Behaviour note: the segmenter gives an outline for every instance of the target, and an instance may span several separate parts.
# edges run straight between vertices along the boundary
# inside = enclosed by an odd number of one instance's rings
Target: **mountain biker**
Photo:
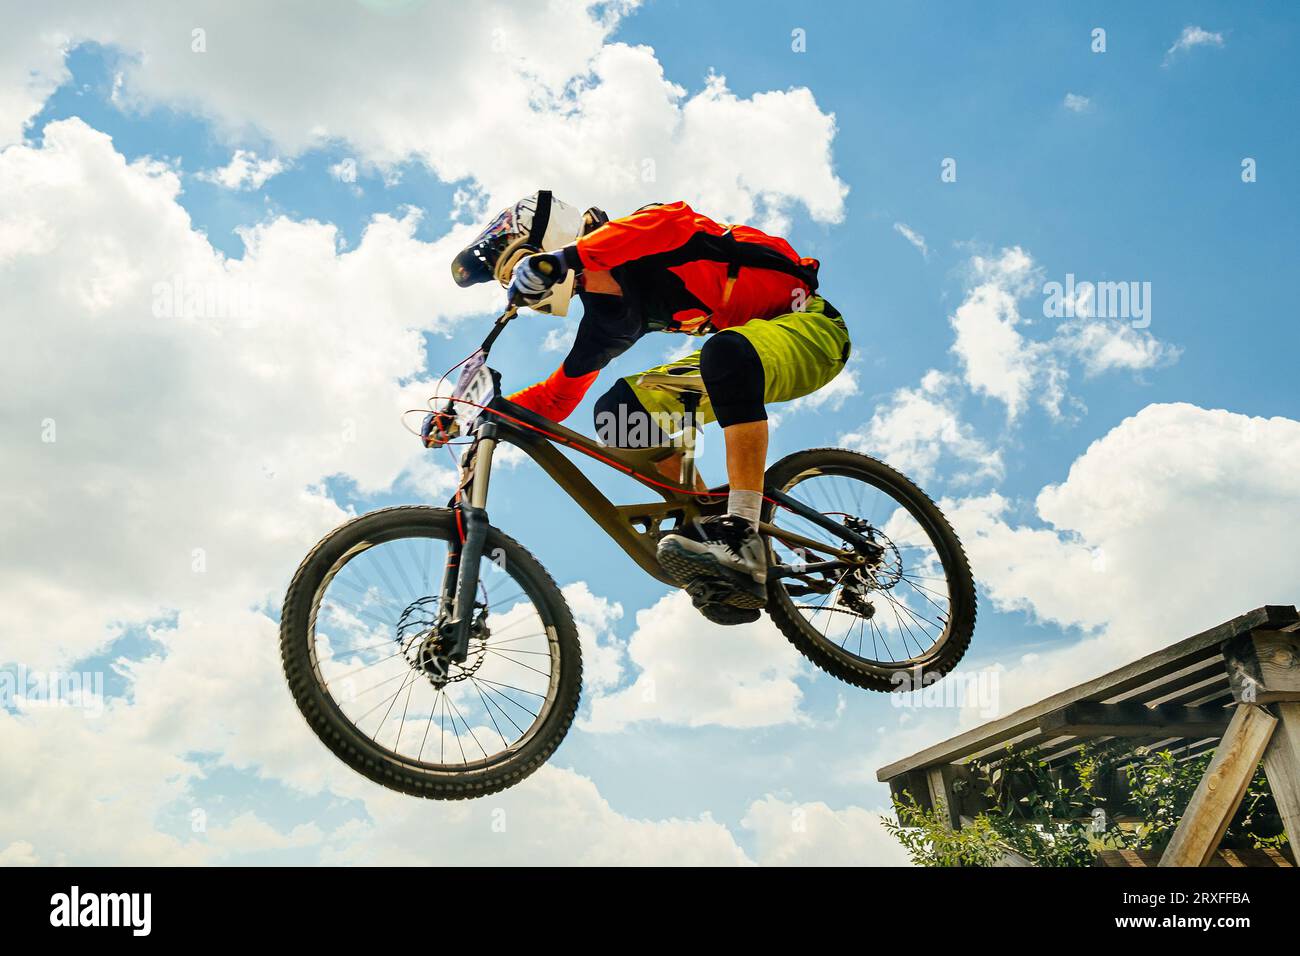
[[[730,625],[756,620],[766,599],[767,551],[758,534],[768,439],[766,403],[788,401],[821,389],[845,367],[851,343],[841,314],[817,294],[818,260],[800,257],[785,240],[744,225],[721,225],[681,202],[648,205],[618,220],[593,207],[582,213],[542,190],[503,210],[452,263],[453,279],[463,287],[495,278],[534,310],[565,315],[569,298],[576,291],[584,307],[575,340],[562,364],[547,378],[507,398],[556,422],[574,410],[601,370],[650,330],[708,336],[701,349],[649,372],[698,368],[707,393],[696,416],[699,422],[718,421],[723,428],[729,484],[727,512],[666,534],[658,546],[659,559],[709,620]],[[681,421],[685,409],[677,395],[637,386],[638,374],[620,379],[596,401],[595,419],[602,442],[623,447],[647,447],[668,441],[661,424]],[[658,463],[662,473],[677,481],[681,453]]]

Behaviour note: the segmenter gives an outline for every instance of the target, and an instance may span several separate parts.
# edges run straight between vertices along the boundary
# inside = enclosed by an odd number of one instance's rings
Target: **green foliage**
[[[1211,753],[1180,762],[1175,754],[1167,751],[1149,752],[1143,747],[1134,752],[1136,759],[1125,768],[1129,790],[1129,801],[1142,821],[1138,828],[1136,848],[1162,851],[1171,838],[1185,809],[1211,760]],[[1257,769],[1238,810],[1225,833],[1221,846],[1228,848],[1257,848],[1286,844],[1285,833],[1280,831],[1277,811],[1261,766]]]
[[[1036,749],[1006,750],[1002,755],[971,763],[968,776],[953,783],[954,798],[986,807],[957,831],[950,830],[946,813],[921,808],[909,792],[894,801],[896,820],[885,825],[907,850],[914,864],[930,866],[988,866],[1012,851],[1038,866],[1089,866],[1101,849],[1161,850],[1169,841],[1213,754],[1208,753],[1187,761],[1168,751],[1151,751],[1112,745],[1084,745],[1071,759],[1051,767]],[[1276,846],[1286,842],[1262,770],[1256,774],[1224,838],[1225,848]],[[1107,807],[1107,792],[1125,792],[1123,807]],[[1115,816],[1137,819],[1121,828]]]
[[[955,831],[949,827],[946,813],[922,810],[910,793],[904,793],[902,799],[895,798],[894,803],[897,821],[884,820],[884,826],[907,850],[913,863],[919,866],[990,866],[1002,858],[1007,848],[987,816],[981,815],[970,825]]]

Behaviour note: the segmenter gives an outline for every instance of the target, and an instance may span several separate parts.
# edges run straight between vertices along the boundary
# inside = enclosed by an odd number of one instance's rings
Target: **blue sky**
[[[1300,416],[1300,395],[1287,364],[1300,342],[1290,310],[1297,249],[1297,64],[1300,18],[1289,5],[1171,4],[996,4],[690,3],[659,0],[628,13],[603,43],[650,47],[666,78],[694,98],[715,73],[739,99],[807,87],[820,114],[834,114],[833,140],[780,144],[781,162],[828,169],[848,189],[839,216],[814,218],[798,193],[789,204],[791,243],[822,262],[822,291],[847,317],[854,340],[855,393],[818,413],[789,412],[773,434],[773,458],[799,448],[841,444],[936,369],[951,380],[942,407],[1001,465],[998,474],[971,480],[972,461],[946,448],[921,482],[934,497],[965,501],[997,493],[1006,506],[989,525],[983,506],[961,506],[981,593],[980,623],[965,668],[1024,676],[1027,654],[1063,653],[1059,664],[1003,690],[1016,701],[1086,664],[1099,672],[1185,632],[1134,636],[1143,602],[1178,600],[1160,589],[1183,573],[1181,564],[1149,581],[1070,580],[1080,549],[1140,568],[1145,556],[1163,554],[1165,518],[1191,508],[1216,535],[1248,537],[1293,511],[1284,490],[1257,514],[1238,501],[1216,515],[1213,504],[1248,478],[1230,468],[1193,482],[1235,428],[1289,429]],[[66,53],[69,73],[26,126],[26,146],[39,150],[46,123],[76,117],[108,135],[125,160],[165,159],[182,180],[177,201],[214,249],[233,260],[246,255],[238,230],[284,218],[334,224],[340,253],[357,248],[373,216],[423,210],[412,241],[433,245],[452,227],[457,188],[488,188],[470,176],[447,178],[420,154],[372,165],[344,127],[330,140],[295,151],[276,130],[232,129],[215,107],[149,93],[126,104],[114,97],[115,77],[139,59],[130,42],[87,39]],[[762,829],[742,824],[756,800],[876,811],[888,798],[872,776],[880,763],[948,734],[971,715],[943,708],[913,718],[886,699],[803,669],[793,678],[802,694],[796,712],[762,728],[646,719],[609,732],[575,729],[551,762],[591,781],[616,814],[637,820],[710,819],[727,828],[748,855],[762,857]],[[535,553],[562,584],[584,582],[592,594],[623,606],[607,640],[627,641],[666,590],[640,574],[573,504],[524,465],[501,471],[493,486],[492,519]],[[218,828],[250,813],[282,835],[309,824],[326,833],[379,814],[356,790],[306,788],[231,749],[176,754],[201,772],[157,806],[157,832],[188,841],[191,809],[201,805]],[[954,351],[953,316],[981,284],[972,260],[994,261],[1016,246],[1033,262],[1017,298],[1023,362],[1068,372],[1066,414],[1050,415],[1033,384],[1019,413],[973,382],[967,354]],[[1058,344],[1057,321],[1042,315],[1042,282],[1081,279],[1150,282],[1152,359],[1088,374],[1083,347]],[[1262,576],[1237,567],[1212,580],[1214,598],[1174,616],[1171,627],[1213,626],[1230,610],[1296,598],[1269,582],[1297,580],[1295,560]],[[144,634],[186,610],[179,599],[164,615],[126,620],[124,636],[70,662],[79,669],[108,669],[110,693],[135,694],[130,663],[171,652]],[[553,320],[536,317],[515,324],[492,356],[507,381],[521,386],[549,372],[563,356],[542,346]],[[490,314],[478,313],[425,332],[414,360],[435,375],[474,346]],[[236,148],[283,159],[288,167],[254,189],[230,189],[198,177],[229,162]],[[221,844],[221,862],[321,860],[320,840],[239,842],[237,832]],[[1149,528],[1101,527],[1109,481],[1136,494],[1168,494]],[[409,483],[366,494],[350,469],[319,474],[338,506],[359,511],[413,499]],[[1126,420],[1169,402],[1193,405],[1206,443],[1167,419],[1117,432]],[[646,340],[607,371],[604,382],[659,362],[676,341]],[[1040,491],[1069,481],[1054,523],[1034,506]],[[273,605],[294,567],[287,562],[257,602]],[[437,112],[422,106],[409,119],[437,139]],[[725,667],[707,647],[714,634],[700,629],[699,667]],[[340,181],[330,167],[361,155],[356,183]],[[370,340],[369,315],[359,311],[347,332],[359,343]],[[707,446],[705,472],[721,481],[718,440]],[[1193,25],[1214,38],[1169,52]],[[1123,449],[1156,447],[1163,434],[1175,442],[1159,459]],[[301,761],[335,759],[306,739]],[[634,486],[602,477],[601,486],[629,498]],[[1039,581],[1032,568],[1060,558],[1060,570]],[[940,162],[956,159],[957,181],[941,182]],[[1243,158],[1257,161],[1257,182],[1242,182]],[[1090,50],[1094,27],[1106,29],[1105,53]],[[806,53],[790,49],[794,29],[806,31]],[[895,225],[924,236],[924,256]],[[666,189],[698,186],[675,171]],[[645,200],[682,198],[648,185]],[[588,429],[591,400],[570,421]],[[453,295],[441,275],[430,295]],[[1086,452],[1093,466],[1070,475]],[[1025,278],[992,279],[1008,290]],[[1172,461],[1172,478],[1151,462]]]

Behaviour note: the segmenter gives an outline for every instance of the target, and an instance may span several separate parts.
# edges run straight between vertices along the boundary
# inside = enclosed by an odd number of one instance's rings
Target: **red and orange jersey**
[[[578,259],[583,269],[611,272],[632,307],[642,310],[648,329],[693,332],[725,328],[794,311],[816,289],[817,260],[800,257],[787,241],[748,226],[725,226],[693,210],[686,202],[648,206],[622,218],[611,221],[579,239],[567,254]]]
[[[563,420],[576,407],[602,368],[647,331],[672,331],[702,334],[802,310],[804,301],[816,291],[818,261],[800,257],[787,241],[748,226],[720,224],[680,202],[645,207],[628,216],[607,222],[562,250],[570,269],[609,272],[621,289],[619,297],[583,292],[584,318],[566,361],[549,378],[510,396],[511,400],[553,420]]]

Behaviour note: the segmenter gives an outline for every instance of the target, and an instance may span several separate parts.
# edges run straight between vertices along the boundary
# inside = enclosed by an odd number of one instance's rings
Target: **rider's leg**
[[[597,399],[593,410],[596,432],[602,442],[613,447],[632,448],[661,447],[671,443],[671,438],[656,423],[658,409],[649,408],[649,395],[640,393],[635,387],[633,377],[619,379]]]
[[[762,358],[754,345],[737,331],[725,330],[711,337],[701,351],[701,374],[717,420],[723,426],[730,493],[726,512],[745,518],[751,526],[756,526],[760,516],[768,437],[767,413],[765,406],[766,373]]]
[[[689,585],[698,577],[721,577],[746,592],[736,596],[752,602],[751,607],[761,606],[765,598],[766,549],[756,530],[761,510],[768,433],[766,412],[763,401],[765,376],[762,361],[755,347],[743,336],[728,330],[713,335],[701,350],[700,371],[717,421],[723,426],[730,487],[726,514],[700,521],[694,529],[665,536],[660,545],[659,556],[666,569]]]
[[[807,311],[753,322],[716,333],[702,349],[700,366],[713,410],[724,430],[731,487],[727,514],[700,522],[697,527],[665,536],[659,548],[661,564],[690,588],[709,576],[717,576],[740,587],[737,600],[746,602],[764,593],[766,550],[754,529],[761,512],[767,440],[766,403],[793,400],[823,387],[843,369],[848,355],[848,335],[840,315],[819,298],[809,300]]]
[[[757,421],[732,424],[723,428],[729,486],[733,494],[740,492],[749,492],[761,495],[764,481],[769,433],[768,422],[765,418]],[[732,506],[739,504],[743,507],[743,501],[729,501],[729,510],[735,513],[743,513],[757,522],[758,513],[743,512]]]
[[[681,425],[684,407],[677,396],[659,390],[643,389],[635,384],[641,375],[634,375],[619,380],[597,400],[594,411],[597,434],[604,443],[618,447],[662,447],[673,443],[671,437],[659,424],[674,432]],[[672,482],[680,482],[683,453],[677,451],[654,464],[658,472]],[[665,372],[677,367],[699,365],[699,351],[676,361],[656,367],[650,372]],[[697,413],[697,424],[713,421],[713,411],[706,403]],[[695,483],[696,490],[707,491],[708,486],[697,472]]]

